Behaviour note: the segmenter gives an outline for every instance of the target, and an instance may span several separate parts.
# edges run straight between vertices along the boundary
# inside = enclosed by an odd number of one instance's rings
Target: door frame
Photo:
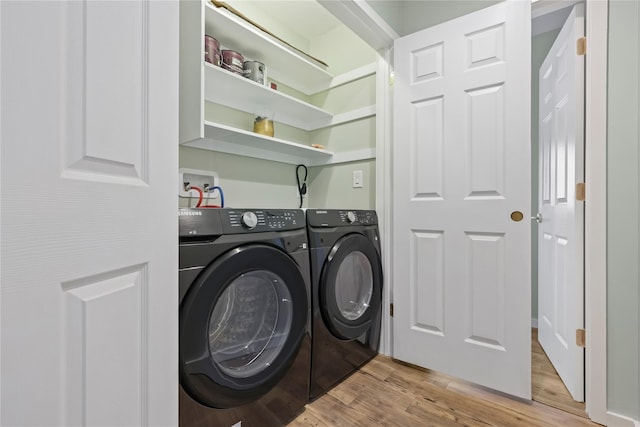
[[[588,53],[585,59],[585,178],[586,186],[585,225],[585,325],[587,340],[585,355],[585,386],[586,410],[589,417],[597,423],[608,424],[622,421],[607,411],[606,328],[606,211],[607,81],[607,56],[608,0],[586,0],[586,32],[588,39]],[[376,208],[379,214],[382,242],[382,255],[386,278],[393,277],[391,261],[392,218],[390,208],[392,200],[391,187],[392,123],[391,106],[393,78],[392,48],[380,50],[377,70],[376,181]],[[390,315],[384,315],[382,325],[381,353],[393,356]],[[387,283],[384,288],[383,303],[383,313],[393,300],[392,284]]]
[[[585,223],[585,324],[587,344],[585,351],[585,395],[587,415],[596,423],[607,424],[613,421],[607,412],[607,379],[606,298],[607,282],[606,271],[607,267],[606,250],[607,237],[606,230],[607,140],[607,80],[608,0],[586,0],[586,35],[588,42],[588,53],[585,58],[585,180],[586,184]]]

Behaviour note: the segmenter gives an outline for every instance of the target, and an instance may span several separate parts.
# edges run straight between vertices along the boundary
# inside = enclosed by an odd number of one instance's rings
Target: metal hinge
[[[392,302],[390,305],[390,316],[393,317],[394,315],[394,306]]]
[[[576,51],[578,56],[586,55],[586,47],[587,49],[586,41],[586,37],[582,37],[578,39],[577,40],[577,49]]]
[[[585,329],[576,329],[576,344],[577,346],[585,348],[586,346],[586,333]]]
[[[395,72],[393,71],[391,71],[389,75],[389,86],[393,87],[395,83]]]
[[[576,184],[576,200],[581,201],[585,201],[586,193],[586,186],[584,182],[581,182]]]

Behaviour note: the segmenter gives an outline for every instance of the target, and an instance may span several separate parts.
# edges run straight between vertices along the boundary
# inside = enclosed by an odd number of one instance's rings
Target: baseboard
[[[534,328],[538,328],[538,319],[536,318],[532,318],[531,321],[531,327]]]
[[[611,412],[607,412],[607,426],[612,427],[640,427],[640,420],[635,420],[631,418]]]

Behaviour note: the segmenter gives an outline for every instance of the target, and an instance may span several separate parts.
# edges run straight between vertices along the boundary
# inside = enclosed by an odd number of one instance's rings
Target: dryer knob
[[[350,211],[348,212],[347,213],[347,222],[352,223],[354,223],[355,222],[357,218],[354,212]]]
[[[251,212],[244,212],[241,219],[242,224],[246,227],[250,229],[252,229],[256,227],[258,221],[256,216],[255,213]]]

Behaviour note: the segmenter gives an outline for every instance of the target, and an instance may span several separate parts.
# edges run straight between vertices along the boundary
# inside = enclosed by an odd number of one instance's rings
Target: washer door
[[[376,249],[372,242],[361,234],[353,233],[342,237],[332,248],[323,267],[319,289],[322,315],[327,326],[336,337],[346,340],[356,339],[368,330],[375,316],[381,308],[382,290],[382,270],[380,258]]]
[[[186,392],[203,405],[215,408],[230,408],[251,402],[268,392],[284,376],[297,354],[306,332],[309,306],[305,280],[298,265],[283,251],[266,245],[247,245],[228,252],[209,265],[196,279],[189,290],[180,309],[180,382]]]

